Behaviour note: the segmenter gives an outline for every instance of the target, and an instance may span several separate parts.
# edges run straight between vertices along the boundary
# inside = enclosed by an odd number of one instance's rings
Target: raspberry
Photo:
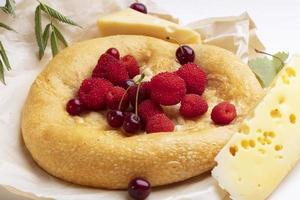
[[[141,83],[138,98],[138,103],[139,103],[147,99],[150,99],[150,82],[146,81],[148,82],[143,82]],[[135,106],[136,97],[137,89],[137,85],[133,86],[128,90],[128,95],[132,106]]]
[[[211,118],[214,122],[216,124],[221,125],[225,125],[229,124],[235,119],[237,115],[236,110],[234,105],[228,102],[223,102],[221,103],[220,103],[214,107],[211,114]]]
[[[128,73],[129,77],[129,78],[133,78],[137,75],[140,74],[139,64],[138,63],[135,58],[131,55],[127,55],[121,58],[121,59]]]
[[[187,93],[192,93],[200,95],[203,93],[207,84],[207,79],[206,74],[199,66],[194,63],[188,63],[179,68],[180,69],[176,72],[178,76],[179,76],[185,81],[187,90]]]
[[[165,132],[172,132],[174,129],[174,123],[164,114],[157,114],[149,118],[146,125],[146,132],[148,133]]]
[[[98,63],[94,69],[92,75],[92,77],[96,77],[105,78],[112,82],[115,85],[122,86],[124,83],[129,77],[127,72],[125,66],[123,66],[121,62],[114,57],[106,53],[104,55],[103,53],[99,59]]]
[[[106,98],[106,103],[108,108],[113,110],[117,110],[119,107],[120,102],[122,99],[122,102],[121,110],[126,110],[128,108],[129,104],[128,95],[124,93],[126,92],[124,88],[116,86],[115,86],[107,93]],[[123,96],[124,96],[123,101],[122,98]]]
[[[120,59],[120,55],[118,50],[115,48],[110,48],[105,52],[108,54],[109,54],[119,60]]]
[[[184,80],[174,73],[168,72],[162,72],[164,73],[160,73],[152,78],[151,81],[150,85],[151,93],[151,99],[158,103],[162,105],[174,105],[180,102],[186,93],[186,86]]]
[[[107,78],[107,65],[110,63],[114,63],[118,61],[116,58],[111,55],[107,53],[105,53],[101,55],[96,66],[95,67],[92,73],[92,77],[105,78]]]
[[[99,110],[105,108],[106,104],[106,94],[112,89],[113,85],[108,81],[104,79],[98,78],[88,78],[83,81],[81,85],[78,93],[80,101],[81,101],[86,108],[93,110]]]
[[[183,99],[181,102],[180,111],[181,115],[187,118],[191,118],[198,117],[206,113],[208,109],[208,105],[206,101],[200,96],[195,94],[187,94]]]
[[[146,122],[147,122],[149,118],[157,114],[159,114],[163,113],[163,111],[160,105],[156,104],[155,102],[150,99],[148,99],[144,101],[138,106],[138,113],[141,118]]]

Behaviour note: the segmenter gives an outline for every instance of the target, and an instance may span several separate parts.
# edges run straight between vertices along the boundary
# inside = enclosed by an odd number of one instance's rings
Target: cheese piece
[[[237,200],[259,200],[266,199],[294,166],[300,157],[300,60],[300,55],[293,57],[290,63],[284,67],[263,99],[257,106],[251,116],[242,123],[238,131],[216,157],[217,165],[212,172],[213,177],[217,180],[220,186],[230,193],[232,199]]]
[[[123,34],[128,35],[142,35],[154,37],[166,40],[167,36],[172,38],[175,40],[169,40],[172,42],[177,42],[181,44],[196,43],[201,43],[201,38],[199,34],[191,29],[182,27],[176,24],[169,21],[165,20],[159,18],[148,14],[144,14],[129,8],[122,11],[110,14],[100,18],[97,23],[100,30],[101,36],[106,36]]]

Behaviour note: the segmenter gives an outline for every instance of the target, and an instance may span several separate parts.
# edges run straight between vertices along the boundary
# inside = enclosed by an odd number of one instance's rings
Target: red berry
[[[158,103],[162,105],[174,105],[180,102],[186,93],[186,86],[184,80],[174,73],[168,72],[162,72],[164,73],[160,73],[152,78],[151,81],[150,85],[151,93],[151,99]]]
[[[187,93],[192,93],[200,95],[203,93],[207,84],[207,79],[206,74],[197,64],[193,63],[188,63],[179,68],[180,69],[176,72],[178,76],[179,76],[185,81],[187,90]]]
[[[174,123],[164,114],[157,114],[149,118],[146,124],[146,132],[148,133],[165,132],[172,132],[174,129]]]
[[[146,81],[148,82],[142,82],[140,86],[138,98],[138,103],[139,103],[147,99],[150,99],[150,91],[151,93],[150,86],[150,82]],[[137,89],[138,86],[136,85],[134,86],[132,86],[128,91],[129,100],[130,100],[132,106],[135,106],[136,97]]]
[[[109,54],[117,59],[120,59],[120,55],[118,50],[115,48],[110,48],[105,52],[108,54]]]
[[[147,122],[149,118],[157,114],[159,114],[163,113],[163,110],[160,105],[159,105],[150,99],[148,99],[144,101],[138,106],[138,113],[141,118],[146,122]]]
[[[70,100],[69,100],[66,106],[66,109],[69,114],[73,116],[78,115],[83,111],[83,108],[81,103],[79,99],[72,99]]]
[[[151,187],[150,183],[146,180],[141,178],[136,178],[132,180],[131,180],[128,186],[128,192],[131,198],[133,198],[135,200],[144,200],[148,197],[151,192]]]
[[[184,45],[183,45],[179,47],[176,52],[176,57],[180,64],[182,65],[190,62],[194,62],[195,58],[195,54],[193,49],[191,47]]]
[[[128,73],[130,79],[134,78],[136,75],[140,74],[140,70],[139,65],[136,59],[131,55],[127,55],[121,58],[121,59],[123,63],[122,63],[125,67]]]
[[[216,124],[221,125],[225,125],[229,124],[235,119],[237,115],[236,110],[234,105],[228,102],[223,102],[221,103],[220,103],[214,107],[211,114],[211,118],[214,122]]]
[[[92,73],[92,77],[105,78],[107,78],[107,66],[111,63],[115,63],[119,61],[114,57],[111,55],[107,53],[105,53],[101,55],[96,66],[95,67]]]
[[[147,9],[145,5],[141,3],[134,3],[130,5],[130,9],[131,8],[137,11],[142,13],[147,14]]]
[[[128,96],[125,89],[121,87],[115,86],[107,93],[106,98],[107,107],[112,110],[119,109],[119,106],[121,99],[122,101],[121,110],[126,110],[128,108],[129,104]],[[124,96],[123,101],[122,99],[123,95]]]
[[[105,78],[112,82],[115,85],[121,86],[125,84],[124,83],[129,77],[127,72],[125,66],[122,65],[121,61],[118,60],[114,57],[106,53],[102,55],[101,56],[98,62],[98,63],[93,71],[92,76],[92,77],[96,77]]]
[[[124,113],[122,111],[116,110],[112,110],[107,113],[107,121],[110,126],[114,128],[118,128],[121,127],[124,121]]]
[[[208,105],[206,101],[200,96],[195,94],[187,94],[183,99],[181,102],[180,111],[181,115],[187,118],[191,118],[198,117],[206,113],[208,109]]]
[[[106,105],[106,94],[112,89],[113,85],[108,81],[104,79],[98,78],[88,78],[83,81],[81,85],[78,93],[80,101],[81,101],[86,108],[93,110],[97,110],[104,109]]]
[[[126,114],[123,126],[123,129],[128,133],[133,134],[137,132],[141,129],[142,125],[142,122],[139,116],[133,113],[130,113]]]

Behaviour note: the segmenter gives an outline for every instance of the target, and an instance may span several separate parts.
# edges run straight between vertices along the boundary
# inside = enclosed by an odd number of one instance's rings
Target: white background
[[[183,0],[154,0],[166,10],[180,19],[183,24],[193,21],[197,19],[212,17],[234,15],[238,15],[245,11],[247,11],[254,20],[258,28],[258,34],[265,45],[268,51],[272,53],[278,51],[287,51],[291,54],[300,53],[300,1],[294,0],[245,0],[241,1],[235,0]],[[284,199],[293,200],[299,199],[300,193],[300,163],[270,199],[275,200],[280,200]],[[0,187],[0,200],[29,200],[9,193]],[[0,0],[0,5],[3,5],[5,0]]]

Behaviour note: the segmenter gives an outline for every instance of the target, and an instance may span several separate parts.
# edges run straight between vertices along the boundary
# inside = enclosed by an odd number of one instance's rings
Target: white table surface
[[[241,1],[235,0],[183,0],[154,0],[162,6],[163,8],[179,18],[183,24],[190,22],[196,19],[221,16],[238,15],[245,11],[247,11],[254,20],[258,28],[258,33],[261,39],[267,48],[268,52],[287,51],[291,54],[300,53],[300,1],[294,0],[245,0]],[[272,195],[271,200],[284,200],[282,199],[295,200],[300,199],[300,173],[300,163],[290,174],[280,186],[278,190]],[[30,200],[10,193],[0,187],[0,200]],[[3,5],[4,0],[0,0],[0,5]]]

